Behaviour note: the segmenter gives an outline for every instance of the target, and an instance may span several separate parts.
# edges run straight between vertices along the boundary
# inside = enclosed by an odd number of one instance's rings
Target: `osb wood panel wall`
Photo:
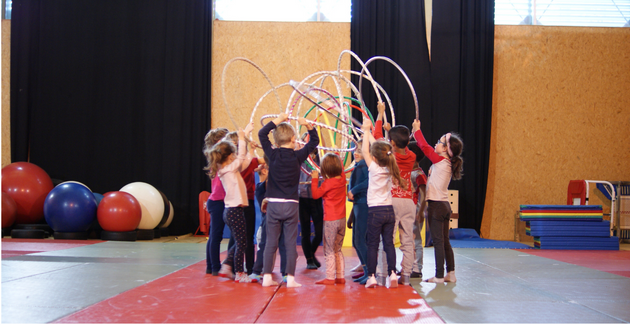
[[[337,71],[339,54],[344,50],[350,50],[350,23],[315,22],[299,23],[273,22],[239,22],[215,20],[213,26],[212,83],[211,116],[212,127],[226,127],[231,131],[236,129],[227,112],[222,89],[222,76],[225,69],[225,98],[231,114],[238,127],[244,128],[251,118],[253,109],[260,98],[271,89],[271,85],[257,68],[244,61],[234,61],[225,68],[228,62],[237,57],[242,57],[252,61],[262,69],[275,86],[294,80],[299,82],[311,74],[321,71]],[[261,127],[260,118],[267,114],[278,114],[287,107],[290,94],[293,88],[286,86],[278,90],[279,102],[272,92],[263,99],[257,109],[253,119],[255,127],[252,137],[258,142],[257,132]],[[323,87],[336,95],[338,94],[330,78],[327,78]],[[343,55],[341,69],[350,70],[350,56]],[[313,105],[303,104],[301,112],[303,113]],[[342,85],[342,91],[346,96],[350,94],[349,89]],[[314,119],[315,109],[307,118]],[[265,123],[271,120],[266,118]]]
[[[513,240],[515,230],[515,214],[521,204],[566,204],[568,182],[575,179],[630,181],[630,72],[630,28],[596,28],[517,26],[495,26],[495,39],[493,102],[491,148],[488,187],[481,231],[484,238]],[[590,204],[598,204],[596,199]]]
[[[11,24],[10,20],[3,19],[1,28],[2,28],[1,42],[2,48],[1,56],[2,68],[2,98],[1,107],[2,105],[1,126],[2,147],[1,156],[2,154],[1,166],[3,167],[11,163],[10,136],[10,46]]]

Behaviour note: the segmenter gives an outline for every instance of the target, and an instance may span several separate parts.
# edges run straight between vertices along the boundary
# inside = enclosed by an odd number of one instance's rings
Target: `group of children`
[[[362,274],[354,280],[371,289],[380,283],[395,288],[400,284],[409,284],[410,277],[422,277],[422,245],[420,234],[426,206],[429,226],[435,247],[436,273],[428,282],[456,282],[453,252],[448,239],[448,224],[451,212],[448,196],[448,186],[451,179],[461,179],[463,143],[457,135],[449,133],[441,137],[434,148],[427,143],[420,129],[420,121],[414,120],[412,134],[406,126],[387,127],[389,139],[383,140],[384,103],[378,103],[379,113],[373,133],[371,120],[365,119],[362,126],[363,138],[354,152],[355,166],[347,185],[342,159],[336,153],[328,153],[319,159],[322,181],[317,170],[310,172],[309,205],[324,205],[319,241],[323,236],[326,276],[316,284],[345,284],[344,257],[341,250],[347,226],[353,228],[353,243],[361,264]],[[296,146],[296,129],[288,123],[288,115],[284,113],[262,127],[258,134],[260,143],[265,155],[265,163],[259,165],[251,145],[248,153],[246,140],[253,128],[252,122],[235,137],[230,138],[226,128],[212,129],[206,136],[204,151],[208,164],[206,168],[212,181],[212,193],[206,205],[212,217],[210,235],[207,247],[207,273],[231,278],[240,283],[261,282],[263,286],[279,285],[272,278],[276,251],[280,248],[281,270],[288,287],[301,287],[295,278],[297,247],[298,221],[302,222],[303,244],[308,270],[322,266],[314,256],[319,242],[310,242],[310,219],[299,212],[306,204],[297,187],[304,178],[303,164],[319,143],[318,133],[306,119],[299,117],[297,122],[308,130],[308,142],[303,146]],[[255,195],[263,213],[258,255],[254,260],[253,238],[255,215],[253,200]],[[230,228],[234,243],[228,244],[228,256],[223,262],[219,262],[220,244],[225,223]],[[394,245],[394,230],[399,229],[402,257],[400,277],[396,274],[396,257]],[[418,149],[432,161],[428,181],[418,164],[421,155]],[[386,278],[379,283],[376,272],[379,256],[379,246],[385,255],[380,264]],[[346,199],[353,202],[352,218],[346,223]],[[416,139],[415,149],[418,155],[408,148],[411,135]],[[260,182],[255,186],[253,178],[254,170],[258,171]],[[273,133],[274,147],[269,136]],[[321,199],[322,204],[310,202]]]

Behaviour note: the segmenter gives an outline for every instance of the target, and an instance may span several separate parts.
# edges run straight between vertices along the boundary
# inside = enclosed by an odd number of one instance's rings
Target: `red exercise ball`
[[[2,210],[1,214],[2,220],[2,228],[6,228],[11,227],[14,223],[16,219],[17,209],[17,205],[15,201],[6,193],[2,191]]]
[[[97,213],[97,218],[99,223],[103,230],[113,232],[127,232],[135,230],[140,223],[142,215],[142,210],[139,201],[132,195],[126,192],[115,191],[104,194],[102,199],[98,206]]]
[[[2,168],[2,191],[11,196],[17,205],[16,224],[32,224],[42,222],[44,217],[44,203],[47,196],[54,187],[51,179],[47,173],[41,168],[34,164],[26,162],[17,162],[8,165]]]

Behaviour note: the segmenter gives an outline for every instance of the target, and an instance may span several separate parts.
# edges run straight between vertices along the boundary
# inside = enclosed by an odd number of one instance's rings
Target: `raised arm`
[[[362,145],[362,151],[364,160],[365,160],[368,167],[370,166],[372,161],[372,157],[370,151],[370,144],[375,141],[373,135],[372,137],[371,128],[371,121],[367,118],[363,120],[362,129],[364,133]]]

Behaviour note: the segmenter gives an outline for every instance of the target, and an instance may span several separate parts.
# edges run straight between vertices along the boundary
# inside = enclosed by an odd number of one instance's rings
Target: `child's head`
[[[410,134],[409,130],[406,126],[402,125],[396,125],[389,130],[389,138],[390,140],[396,148],[406,148],[409,143]]]
[[[208,175],[210,178],[214,178],[220,168],[229,158],[232,154],[236,153],[236,147],[231,141],[223,140],[213,146],[210,150],[204,150],[204,154],[209,164],[203,169],[208,170]]]
[[[286,147],[295,141],[296,136],[296,132],[293,126],[288,123],[284,122],[279,124],[273,132],[273,136],[276,146],[281,147]]]
[[[202,150],[209,150],[218,142],[225,137],[225,136],[228,132],[228,128],[214,128],[216,129],[212,129],[205,135],[204,142],[204,149]]]
[[[228,140],[231,141],[238,149],[238,144],[239,140],[238,136],[238,132],[234,131],[227,133],[224,139],[224,140]]]
[[[322,176],[326,179],[336,177],[342,175],[343,171],[343,166],[341,160],[339,156],[333,153],[327,153],[322,159],[320,166]]]
[[[394,181],[397,181],[400,186],[407,189],[407,185],[404,179],[400,175],[400,171],[397,165],[392,145],[384,140],[379,140],[372,143],[370,149],[370,153],[374,160],[379,166],[388,168],[392,177]]]
[[[447,150],[448,154],[451,158],[452,178],[454,180],[459,180],[463,175],[463,158],[460,156],[463,151],[463,142],[458,134],[454,133],[448,133],[443,136],[447,144]]]

